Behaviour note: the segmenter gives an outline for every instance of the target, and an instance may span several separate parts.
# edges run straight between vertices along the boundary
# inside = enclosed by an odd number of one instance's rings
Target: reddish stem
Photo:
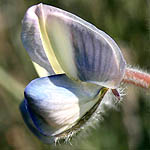
[[[145,88],[150,88],[150,74],[140,71],[136,69],[128,68],[126,68],[125,74],[123,79],[123,83],[124,82],[136,85],[137,86],[139,86]]]

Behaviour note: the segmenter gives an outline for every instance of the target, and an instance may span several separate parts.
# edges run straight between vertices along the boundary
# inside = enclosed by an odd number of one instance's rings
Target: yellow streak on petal
[[[39,6],[42,12],[42,16],[39,17],[39,21],[40,29],[41,37],[43,45],[46,55],[47,56],[50,63],[53,69],[56,74],[60,74],[64,73],[64,72],[61,67],[59,63],[58,62],[53,50],[49,39],[46,31],[45,24],[44,16],[43,12],[44,14],[42,7],[42,5],[39,5]]]
[[[33,64],[35,69],[36,69],[36,71],[39,76],[40,77],[44,77],[49,76],[49,74],[47,70],[46,70],[42,67],[36,63],[32,61]]]

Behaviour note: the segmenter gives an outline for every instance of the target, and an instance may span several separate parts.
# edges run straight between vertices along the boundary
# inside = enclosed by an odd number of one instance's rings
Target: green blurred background
[[[126,91],[127,94],[119,111],[109,110],[108,114],[104,116],[105,120],[95,129],[92,129],[87,138],[81,136],[72,142],[73,146],[66,144],[57,147],[43,144],[35,137],[32,134],[25,125],[21,117],[18,107],[23,97],[23,92],[26,85],[33,79],[37,77],[37,76],[30,59],[22,45],[20,38],[21,26],[21,21],[28,7],[29,7],[40,2],[58,7],[73,13],[90,22],[114,38],[121,49],[127,62],[133,66],[141,68],[150,72],[150,4],[149,0],[72,0],[40,0],[42,1],[34,0],[0,0],[0,150],[59,150],[63,149],[78,150],[150,150],[150,90],[148,91],[132,86],[127,86]]]

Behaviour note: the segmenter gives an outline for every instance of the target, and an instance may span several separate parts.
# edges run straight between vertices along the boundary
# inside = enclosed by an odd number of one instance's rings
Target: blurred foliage
[[[43,144],[37,139],[32,134],[25,125],[21,117],[18,107],[20,102],[23,98],[23,89],[31,80],[37,77],[37,76],[30,59],[22,45],[20,38],[21,26],[21,21],[25,12],[30,6],[41,2],[47,4],[55,6],[71,12],[90,22],[114,38],[120,47],[128,63],[134,66],[142,68],[150,72],[150,27],[150,2],[145,0],[40,0],[0,0],[0,150],[58,150],[62,149],[89,150],[128,150],[126,149],[135,150],[146,150],[150,149],[150,96],[149,91],[145,91],[131,86],[128,87],[126,96],[120,111],[116,111],[112,110],[104,117],[105,119],[96,129],[92,129],[88,137],[84,139],[81,135],[79,139],[72,141],[73,146],[65,144],[57,147]]]

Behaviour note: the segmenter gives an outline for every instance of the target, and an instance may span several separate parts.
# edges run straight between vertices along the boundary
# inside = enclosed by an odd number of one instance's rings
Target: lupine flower
[[[72,14],[63,10],[50,6],[39,4],[28,9],[24,17],[22,24],[22,32],[21,36],[23,44],[34,64],[40,76],[41,74],[39,68],[45,71],[44,77],[38,78],[30,82],[25,89],[24,95],[25,95],[24,101],[21,103],[20,108],[24,120],[33,133],[45,143],[52,143],[60,139],[66,139],[74,134],[91,125],[98,118],[102,108],[101,103],[111,102],[114,97],[119,100],[120,96],[118,89],[122,81],[129,82],[128,77],[132,80],[135,81],[130,73],[130,69],[127,70],[126,63],[119,48],[113,39],[105,33],[91,24]]]

